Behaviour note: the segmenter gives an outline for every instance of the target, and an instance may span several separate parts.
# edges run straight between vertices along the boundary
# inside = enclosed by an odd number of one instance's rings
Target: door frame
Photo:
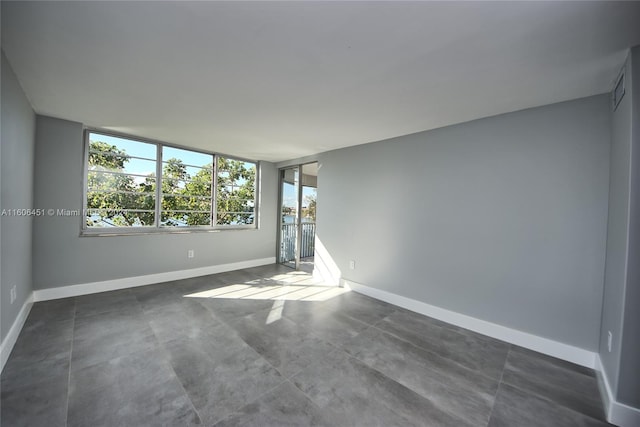
[[[294,269],[299,271],[300,265],[301,231],[301,216],[302,194],[302,164],[298,164],[280,168],[278,170],[279,181],[278,198],[278,214],[277,219],[278,223],[277,228],[277,263],[287,266],[287,264],[281,261],[280,257],[282,241],[282,235],[283,213],[282,209],[283,197],[284,171],[291,169],[297,169],[298,180],[296,192],[297,196],[297,204],[296,213],[294,221],[296,233],[296,237],[294,253]]]
[[[303,163],[295,164],[278,168],[278,180],[279,184],[278,195],[277,235],[276,246],[276,259],[278,264],[287,265],[280,261],[280,255],[282,240],[282,217],[283,189],[284,175],[283,171],[290,169],[297,169],[298,176],[297,201],[296,217],[294,222],[296,231],[295,254],[295,270],[299,270],[301,262],[300,256],[302,245],[302,220],[303,184],[303,166],[309,164],[318,163],[317,159]]]

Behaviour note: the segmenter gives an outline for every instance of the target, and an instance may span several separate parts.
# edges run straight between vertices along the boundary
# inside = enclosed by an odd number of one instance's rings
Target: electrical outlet
[[[352,270],[356,269],[355,268],[355,262],[354,260],[350,260],[349,263],[349,268]]]
[[[188,258],[194,258],[195,256],[195,252],[192,248],[191,250],[188,250]]]
[[[612,332],[610,331],[608,331],[608,344],[607,342],[608,348],[608,352],[611,352],[612,350]]]
[[[16,292],[16,286],[15,284],[12,288],[11,286],[10,295],[10,302],[12,305],[15,301],[17,297]]]

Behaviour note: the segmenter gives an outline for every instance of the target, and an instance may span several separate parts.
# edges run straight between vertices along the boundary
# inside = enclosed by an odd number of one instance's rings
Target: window
[[[249,162],[219,156],[217,160],[217,193],[216,204],[217,208],[216,217],[216,225],[249,225],[254,223],[255,195],[256,164]]]
[[[157,158],[156,145],[94,134],[90,134],[87,168],[86,217],[86,227],[147,227],[155,225],[156,183],[155,174]]]
[[[161,226],[211,226],[213,176],[213,170],[214,156],[210,154],[199,153],[191,151],[163,146],[162,151],[162,181]]]
[[[91,131],[86,131],[86,155],[85,222],[82,230],[90,232],[159,231],[179,228],[198,229],[256,227],[257,190],[257,163],[223,156]]]

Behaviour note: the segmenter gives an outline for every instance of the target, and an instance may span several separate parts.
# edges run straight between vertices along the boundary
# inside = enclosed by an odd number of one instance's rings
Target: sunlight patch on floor
[[[270,324],[275,322],[281,319],[285,303],[285,300],[276,300],[273,305],[266,320],[266,324]]]
[[[350,291],[344,288],[320,286],[296,285],[257,285],[233,284],[223,287],[184,295],[184,297],[193,298],[237,299],[260,300],[313,301],[324,301]]]

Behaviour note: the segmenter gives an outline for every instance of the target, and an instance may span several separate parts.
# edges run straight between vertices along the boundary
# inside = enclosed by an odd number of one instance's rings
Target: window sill
[[[181,234],[204,233],[216,233],[230,231],[255,231],[259,230],[259,227],[251,226],[237,226],[235,227],[201,228],[162,229],[155,229],[133,230],[119,229],[111,231],[103,230],[82,230],[80,233],[80,237],[97,237],[120,236],[153,235],[170,235]]]

